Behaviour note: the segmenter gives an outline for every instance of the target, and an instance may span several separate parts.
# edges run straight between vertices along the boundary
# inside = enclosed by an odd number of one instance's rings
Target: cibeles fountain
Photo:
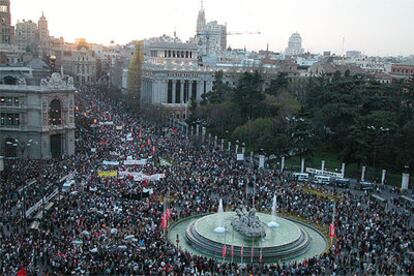
[[[249,209],[243,206],[233,211],[224,211],[222,200],[219,200],[218,213],[193,216],[180,220],[171,225],[168,232],[168,237],[171,242],[192,254],[215,258],[221,261],[228,261],[241,263],[246,262],[258,262],[275,263],[281,261],[298,261],[310,258],[323,253],[326,249],[328,244],[325,237],[314,227],[292,218],[277,216],[277,207],[276,196],[273,197],[271,214],[257,212],[253,207]],[[226,253],[223,257],[223,247],[227,247]]]

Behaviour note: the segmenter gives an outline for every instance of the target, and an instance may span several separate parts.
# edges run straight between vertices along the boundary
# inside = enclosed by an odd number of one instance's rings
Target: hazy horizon
[[[303,49],[317,54],[327,50],[342,55],[342,41],[345,37],[345,50],[358,50],[369,55],[414,55],[414,37],[411,32],[414,26],[411,18],[414,7],[414,1],[408,0],[279,0],[204,0],[207,21],[217,20],[221,24],[227,23],[228,32],[261,31],[261,35],[228,36],[228,46],[253,50],[265,49],[268,42],[270,50],[279,52],[285,50],[290,34],[297,31],[301,34],[303,41]],[[67,41],[74,41],[75,38],[84,37],[90,42],[101,43],[107,45],[113,40],[120,45],[135,39],[142,39],[166,34],[172,36],[175,29],[178,37],[185,41],[195,34],[196,21],[200,5],[199,0],[120,0],[116,2],[105,0],[72,0],[68,2],[62,0],[11,0],[12,16],[13,24],[24,19],[37,21],[43,10],[49,22],[50,34],[57,37],[63,36]],[[63,5],[67,2],[71,5]]]

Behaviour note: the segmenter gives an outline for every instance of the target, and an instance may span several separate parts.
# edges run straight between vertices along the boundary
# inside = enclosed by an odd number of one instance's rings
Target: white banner
[[[103,125],[108,126],[113,125],[115,124],[111,121],[108,121],[104,122],[100,122],[99,125]]]
[[[145,165],[147,161],[147,159],[133,160],[135,159],[128,159],[124,161],[123,160],[123,164],[128,166],[129,165]]]
[[[237,157],[237,161],[244,161],[244,154],[237,154],[236,159]]]
[[[123,128],[123,126],[116,126],[116,130],[122,130]]]
[[[104,162],[103,160],[103,165],[112,166],[118,166],[119,164],[119,162],[117,161],[111,161],[105,160]]]
[[[341,173],[332,172],[324,170],[323,171],[318,169],[312,168],[306,168],[306,172],[311,174],[318,175],[328,176],[332,177],[343,178],[343,174]]]
[[[126,140],[129,141],[133,141],[133,138],[132,133],[128,133],[126,137]]]
[[[158,181],[163,178],[165,178],[165,174],[158,174],[150,175],[146,175],[141,172],[135,172],[123,171],[119,171],[119,176],[121,176],[126,177],[130,175],[131,176],[134,178],[134,181],[141,181],[145,180],[154,181]]]

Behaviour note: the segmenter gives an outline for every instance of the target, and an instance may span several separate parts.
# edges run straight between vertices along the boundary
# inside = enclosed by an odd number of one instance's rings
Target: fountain
[[[214,230],[214,232],[219,233],[224,233],[226,230],[224,226],[224,221],[223,212],[224,214],[222,199],[220,199],[219,202],[219,204],[217,216],[217,226]]]
[[[279,225],[276,221],[276,214],[277,204],[277,200],[276,193],[273,198],[272,209],[272,214],[271,212],[272,219],[268,224],[269,227],[271,228],[275,228],[279,227]]]
[[[327,247],[327,242],[323,235],[316,229],[298,220],[276,216],[276,197],[273,197],[272,215],[258,212],[253,208],[249,209],[240,205],[235,212],[231,211],[224,212],[222,200],[219,201],[218,212],[210,214],[201,214],[182,219],[173,224],[168,230],[168,239],[175,245],[178,236],[184,236],[183,241],[178,246],[182,247],[191,254],[215,258],[221,261],[229,261],[242,262],[246,260],[257,263],[261,262],[274,263],[279,261],[300,260],[311,258],[323,253]],[[223,249],[232,247],[232,256],[223,259]],[[273,227],[278,227],[276,232]]]

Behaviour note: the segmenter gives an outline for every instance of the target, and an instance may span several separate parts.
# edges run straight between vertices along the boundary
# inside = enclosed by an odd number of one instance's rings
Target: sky
[[[227,23],[228,32],[261,32],[261,35],[232,35],[228,37],[228,45],[235,49],[245,47],[249,50],[265,49],[268,43],[271,51],[283,51],[287,46],[289,36],[296,31],[302,35],[304,49],[314,53],[320,53],[327,50],[340,54],[347,50],[358,50],[369,55],[414,55],[414,0],[204,0],[207,21],[217,20],[221,24]],[[195,34],[196,21],[200,5],[200,0],[29,0],[11,0],[12,18],[13,25],[18,20],[29,19],[37,21],[43,10],[48,20],[51,35],[58,37],[63,36],[66,41],[74,41],[75,38],[84,37],[90,42],[102,43],[108,45],[112,39],[116,43],[123,44],[135,39],[140,39],[158,36],[165,34],[172,36],[175,29],[178,37],[185,41]]]

